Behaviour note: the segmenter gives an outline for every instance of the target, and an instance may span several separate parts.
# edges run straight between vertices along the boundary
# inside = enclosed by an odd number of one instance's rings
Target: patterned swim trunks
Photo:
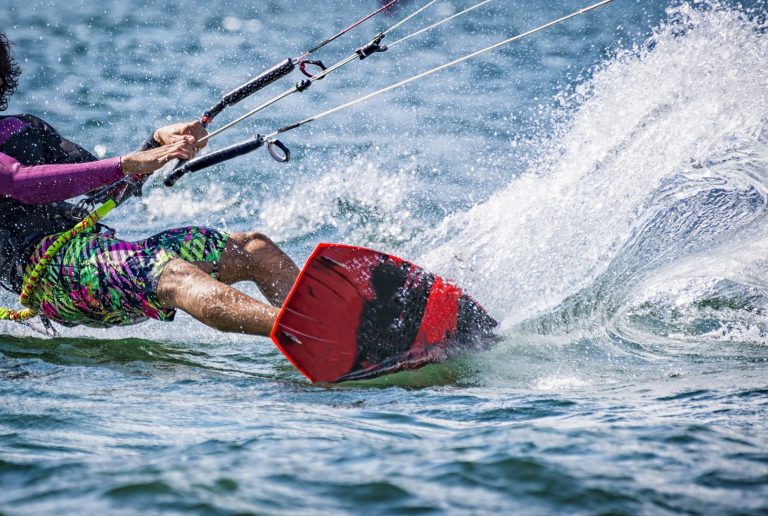
[[[32,298],[32,305],[50,320],[68,326],[83,325],[101,327],[133,324],[147,319],[172,320],[176,310],[162,307],[157,296],[157,284],[161,273],[170,259],[179,258],[189,262],[207,262],[213,264],[212,277],[218,280],[218,263],[230,235],[209,228],[190,226],[161,232],[143,241],[131,242],[120,240],[110,233],[100,232],[85,232],[76,236],[57,253],[45,271]],[[34,252],[31,263],[26,268],[25,277],[29,274],[48,246],[55,240],[57,235],[45,238]]]

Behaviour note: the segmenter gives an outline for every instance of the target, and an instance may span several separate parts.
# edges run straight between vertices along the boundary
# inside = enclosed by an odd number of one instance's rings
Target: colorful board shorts
[[[157,294],[158,280],[166,264],[175,257],[190,262],[207,262],[213,265],[211,276],[218,280],[218,263],[230,235],[208,228],[191,226],[164,231],[142,241],[132,242],[119,240],[112,233],[95,230],[77,235],[56,254],[43,275],[32,297],[31,305],[52,321],[68,326],[81,325],[104,327],[133,324],[148,319],[171,321],[176,310],[162,307]],[[36,263],[58,235],[53,235],[43,240],[36,248],[31,261],[26,268],[25,277],[32,271],[32,264]]]

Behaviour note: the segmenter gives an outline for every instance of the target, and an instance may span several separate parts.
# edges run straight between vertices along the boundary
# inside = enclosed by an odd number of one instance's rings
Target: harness
[[[32,271],[26,278],[23,283],[19,301],[26,308],[21,310],[12,309],[0,307],[0,320],[11,320],[17,322],[22,322],[38,315],[39,310],[29,307],[30,298],[51,261],[64,245],[77,235],[93,227],[118,204],[113,200],[109,200],[95,210],[69,230],[59,235],[57,239],[48,247],[41,258],[35,265]]]

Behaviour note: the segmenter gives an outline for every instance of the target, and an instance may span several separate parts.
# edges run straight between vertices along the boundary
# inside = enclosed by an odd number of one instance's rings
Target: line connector
[[[297,82],[295,86],[296,92],[302,92],[309,88],[312,84],[312,83],[313,82],[308,79],[304,79],[303,81]]]
[[[385,33],[379,33],[370,43],[355,50],[355,54],[356,53],[360,60],[362,60],[375,53],[380,52],[385,52],[388,48],[384,45],[379,45],[385,36]]]

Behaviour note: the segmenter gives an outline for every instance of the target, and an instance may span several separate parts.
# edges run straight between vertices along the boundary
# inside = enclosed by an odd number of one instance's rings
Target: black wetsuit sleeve
[[[56,133],[60,140],[59,147],[66,156],[69,163],[82,163],[99,160],[98,158],[77,144],[69,140],[62,137]]]
[[[162,144],[158,142],[154,139],[154,133],[148,138],[147,138],[140,148],[141,151],[149,150],[155,148],[162,146]]]
[[[19,161],[26,161],[28,165],[57,164],[73,164],[97,161],[97,157],[79,145],[63,137],[48,123],[32,115],[25,114],[17,116],[34,129],[37,136],[35,144],[40,146],[35,154],[37,154],[36,159]],[[28,142],[21,140],[20,143],[29,146]],[[19,150],[19,154],[24,154],[23,148]],[[13,151],[8,153],[14,155]]]
[[[39,164],[55,163],[62,164],[66,163],[71,164],[84,163],[98,160],[98,158],[78,144],[61,136],[56,129],[46,122],[32,115],[25,114],[19,117],[37,130],[38,135],[42,137],[42,144],[44,145],[45,161]],[[143,143],[139,149],[143,151],[161,146],[154,138],[152,133]]]

